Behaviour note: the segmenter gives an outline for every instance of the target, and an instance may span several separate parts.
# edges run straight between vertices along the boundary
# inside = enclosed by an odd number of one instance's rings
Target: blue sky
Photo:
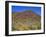
[[[37,7],[25,6],[12,6],[12,12],[16,12],[14,13],[19,12],[21,12],[27,10],[31,10],[37,14],[37,15],[41,15],[41,7]]]

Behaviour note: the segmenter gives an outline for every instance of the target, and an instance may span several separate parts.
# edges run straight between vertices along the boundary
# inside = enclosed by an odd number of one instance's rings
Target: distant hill
[[[37,14],[30,10],[27,10],[22,12],[18,12],[14,13],[16,12],[12,13],[12,27],[13,25],[12,29],[15,30],[36,30],[41,28],[41,23],[40,19],[41,21],[41,16],[37,15]]]

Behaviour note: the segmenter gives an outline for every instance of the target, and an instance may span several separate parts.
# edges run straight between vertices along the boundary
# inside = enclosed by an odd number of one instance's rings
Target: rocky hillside
[[[37,30],[41,28],[41,24],[40,19],[41,21],[41,16],[37,15],[37,14],[30,10],[27,10],[22,12],[18,12],[14,13],[16,12],[12,13],[12,30],[14,31],[19,30],[17,31],[24,30],[22,31],[27,30]]]

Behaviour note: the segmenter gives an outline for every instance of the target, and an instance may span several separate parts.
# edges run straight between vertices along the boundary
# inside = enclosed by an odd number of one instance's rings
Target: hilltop
[[[30,10],[27,10],[22,12],[18,12],[14,13],[16,12],[12,13],[12,27],[13,25],[12,29],[15,30],[34,30],[42,28],[40,27],[41,25],[41,21],[40,23],[41,17],[42,16],[37,15],[37,14]]]

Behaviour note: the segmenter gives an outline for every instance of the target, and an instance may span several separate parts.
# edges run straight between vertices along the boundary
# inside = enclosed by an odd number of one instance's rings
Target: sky
[[[14,13],[19,12],[21,12],[27,10],[31,10],[36,13],[36,14],[41,16],[41,7],[37,7],[25,6],[12,6],[12,12],[16,12]]]

